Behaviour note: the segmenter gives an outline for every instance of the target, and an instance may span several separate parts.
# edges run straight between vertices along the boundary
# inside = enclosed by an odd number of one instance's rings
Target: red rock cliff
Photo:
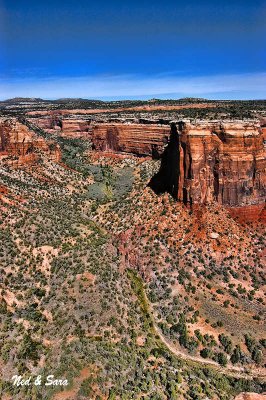
[[[72,138],[91,138],[91,131],[90,120],[75,119],[63,118],[60,115],[51,113],[48,117],[40,118],[31,118],[30,122],[35,125],[42,129],[47,133],[56,134],[60,136]]]
[[[186,203],[201,204],[215,201],[232,208],[236,207],[236,215],[240,206],[247,211],[243,214],[258,215],[263,207],[265,196],[265,168],[266,162],[263,138],[265,139],[265,126],[255,121],[202,121],[192,122],[188,121],[175,123],[178,139],[174,145],[169,146],[171,139],[171,125],[106,122],[102,123],[89,120],[64,118],[52,114],[34,121],[38,126],[49,131],[49,129],[63,136],[88,138],[92,141],[94,149],[101,151],[131,153],[141,156],[163,157],[164,161],[160,176],[160,191],[166,190],[172,193],[178,199]],[[257,210],[253,209],[255,204]]]
[[[161,155],[170,137],[170,128],[168,125],[144,124],[134,124],[112,123],[94,123],[92,126],[92,139],[95,149],[103,151],[110,151],[132,153],[141,156],[152,156]]]
[[[263,203],[265,199],[265,192],[266,182],[265,169],[266,165],[265,152],[261,130],[259,124],[251,122],[235,121],[234,122],[214,123],[185,124],[181,130],[180,142],[181,163],[184,169],[180,175],[180,186],[185,188],[185,193],[188,199],[191,199],[193,203],[207,203],[214,200],[225,205],[232,206],[244,206]],[[179,191],[179,196],[181,200],[183,191]]]
[[[191,204],[204,204],[215,201],[230,207],[238,207],[259,206],[260,211],[256,210],[256,215],[263,209],[265,199],[266,177],[265,173],[266,161],[262,134],[259,124],[251,122],[236,121],[232,122],[216,123],[202,121],[194,124],[180,122],[175,128],[175,132],[172,132],[170,141],[163,155],[161,168],[159,172],[151,181],[151,187],[159,193],[167,191],[179,200]],[[252,210],[246,210],[252,214]]]
[[[148,124],[150,125],[134,123],[136,124],[114,123],[98,123],[90,120],[65,118],[57,114],[51,113],[48,117],[38,118],[30,118],[30,122],[49,133],[53,133],[65,137],[91,139],[96,150],[103,151],[109,151],[131,153],[142,156],[149,156],[153,155],[157,152],[161,155],[170,135],[170,127],[166,125]]]
[[[39,152],[41,151],[46,153],[51,160],[58,161],[60,160],[60,149],[58,145],[52,141],[45,141],[43,138],[39,137],[25,125],[13,118],[9,119],[0,119],[0,160],[19,166],[25,164],[33,164],[39,157]]]

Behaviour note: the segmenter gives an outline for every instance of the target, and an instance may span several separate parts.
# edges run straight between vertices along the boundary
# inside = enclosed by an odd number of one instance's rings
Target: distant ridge
[[[4,102],[12,103],[23,102],[39,102],[50,101],[48,100],[44,100],[40,98],[35,98],[19,97],[14,97],[16,98],[7,99],[0,102]]]
[[[102,100],[91,99],[77,98],[60,98],[55,100],[51,100],[49,101],[56,102],[62,102],[60,103],[69,102],[91,102],[96,103],[94,102],[103,103],[105,102]]]
[[[88,99],[80,98],[62,98],[51,100],[52,99],[33,98],[35,97],[30,98],[24,97],[14,97],[16,98],[12,98],[0,101],[3,103],[12,103],[29,102],[33,102],[31,103],[38,102],[58,102],[62,103],[73,102],[91,102],[95,103],[96,102],[101,103],[105,102],[101,100]]]
[[[120,100],[111,100],[107,101],[98,99],[74,98],[76,97],[70,98],[72,97],[53,99],[46,99],[31,97],[15,97],[10,99],[2,100],[0,102],[8,103],[29,102],[35,103],[33,102],[48,102],[57,103],[80,102],[94,103],[127,102],[135,102],[150,103],[167,102],[172,101],[177,102],[181,101],[192,102],[207,101],[211,101],[205,98],[187,97],[176,99],[164,99],[154,98],[146,100],[132,100],[128,99]]]
[[[208,101],[210,100],[205,98],[187,97],[183,97],[185,98],[180,98],[177,100],[182,101],[194,102],[197,101],[195,102],[204,101]]]

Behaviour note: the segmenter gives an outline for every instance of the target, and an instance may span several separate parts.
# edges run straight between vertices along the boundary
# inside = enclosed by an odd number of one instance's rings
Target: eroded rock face
[[[68,137],[79,138],[90,138],[91,136],[91,130],[90,121],[82,120],[77,120],[63,119],[61,123],[61,128],[62,136]]]
[[[60,115],[51,113],[48,117],[42,118],[31,118],[30,122],[35,125],[42,129],[46,132],[51,134],[55,134],[63,137],[74,138],[91,138],[91,131],[90,120],[85,120],[62,118]]]
[[[14,118],[10,118],[8,119],[0,119],[0,160],[1,160],[16,166],[20,166],[24,164],[32,164],[38,160],[40,151],[45,152],[52,161],[60,161],[61,154],[59,146],[52,141],[45,141],[43,138],[39,137],[25,125],[19,122]]]
[[[112,123],[101,123],[92,125],[92,138],[95,149],[103,151],[110,151],[132,153],[141,156],[147,156],[160,157],[162,154],[165,146],[169,140],[170,132],[170,127],[166,125],[146,124],[134,124]]]
[[[193,203],[207,203],[215,200],[222,204],[233,207],[238,206],[245,206],[264,203],[265,197],[265,189],[266,185],[265,170],[266,164],[262,133],[259,124],[240,121],[238,122],[215,123],[185,124],[180,131],[181,145],[180,151],[183,164],[183,173],[179,177],[180,185],[186,192],[179,190],[179,199],[189,201]]]
[[[169,192],[177,199],[187,204],[207,204],[214,201],[234,209],[234,214],[238,214],[239,207],[241,207],[240,218],[253,220],[262,216],[264,219],[264,209],[266,181],[265,171],[266,163],[262,133],[259,124],[241,121],[237,122],[215,123],[202,121],[196,124],[186,123],[173,124],[169,143],[162,157],[162,163],[159,172],[151,179],[150,186],[158,193]]]
[[[69,119],[57,113],[36,121],[38,126],[46,130],[56,132],[62,136],[87,138],[91,140],[95,150],[101,151],[129,153],[141,156],[149,156],[155,158],[162,158],[162,168],[153,181],[151,187],[159,193],[166,191],[170,192],[175,198],[187,204],[206,204],[215,201],[231,208],[246,210],[244,214],[252,216],[263,214],[263,209],[265,198],[266,177],[265,172],[266,161],[265,152],[265,124],[257,121],[195,121],[181,121],[170,124],[106,122],[78,119]],[[172,136],[174,129],[177,137]]]
[[[78,138],[91,139],[96,150],[102,151],[131,153],[141,156],[161,156],[165,146],[169,139],[170,131],[170,127],[166,125],[146,124],[140,124],[110,123],[98,123],[94,121],[81,119],[71,119],[65,118],[56,114],[52,114],[48,117],[42,118],[31,118],[30,122],[49,133],[54,133],[61,136],[71,138]]]

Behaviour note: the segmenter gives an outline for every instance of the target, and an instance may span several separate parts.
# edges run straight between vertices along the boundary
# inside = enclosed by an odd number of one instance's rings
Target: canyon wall
[[[265,149],[263,141],[263,134],[259,124],[255,122],[233,121],[222,122],[200,121],[194,123],[181,121],[172,125],[138,124],[102,123],[91,125],[91,136],[95,150],[131,153],[143,156],[150,156],[156,158],[162,158],[162,165],[159,174],[160,188],[154,187],[157,192],[168,191],[177,199],[185,203],[196,204],[204,204],[214,201],[230,207],[257,205],[262,208],[265,200],[266,179],[265,170],[266,166]]]
[[[207,203],[214,200],[222,204],[230,206],[245,206],[255,204],[263,204],[265,197],[266,180],[265,171],[266,166],[265,151],[262,134],[259,124],[252,122],[235,121],[219,123],[204,122],[197,124],[186,123],[180,130],[180,145],[181,163],[183,163],[183,170],[180,176],[180,184],[185,190],[179,192],[179,198],[184,201],[184,196],[194,203]]]
[[[102,123],[92,124],[91,132],[93,144],[96,150],[122,152],[134,154],[140,156],[152,156],[156,158],[161,156],[164,150],[165,145],[168,143],[171,131],[169,125],[144,124]]]
[[[32,124],[37,126],[42,129],[46,132],[51,134],[55,134],[63,137],[74,138],[91,138],[91,124],[90,120],[74,119],[62,118],[57,114],[51,113],[48,117],[42,118],[32,118],[29,120]]]
[[[25,125],[19,122],[14,118],[3,119],[3,117],[0,121],[0,160],[15,166],[20,166],[28,164],[32,164],[39,159],[40,152],[43,152],[48,155],[50,160],[59,161],[61,156],[60,147],[53,141],[47,141],[37,135]]]
[[[204,121],[200,120],[193,122],[189,120],[175,122],[171,124],[147,123],[101,122],[89,120],[68,118],[52,115],[48,118],[31,119],[32,122],[46,130],[67,137],[80,137],[90,139],[95,150],[118,153],[120,152],[163,159],[160,171],[149,184],[156,192],[161,193],[167,191],[177,199],[187,204],[204,204],[215,201],[231,208],[236,208],[235,214],[241,205],[244,214],[260,215],[264,206],[266,182],[265,170],[266,166],[265,147],[265,126],[260,126],[259,122],[251,120],[227,121]]]
[[[91,139],[93,143],[94,149],[101,151],[109,151],[131,153],[140,156],[156,156],[160,157],[170,137],[170,125],[128,123],[118,123],[106,122],[98,123],[94,121],[83,119],[79,119],[65,118],[57,114],[52,113],[47,117],[30,118],[29,122],[35,125],[49,133],[58,135],[63,137]]]

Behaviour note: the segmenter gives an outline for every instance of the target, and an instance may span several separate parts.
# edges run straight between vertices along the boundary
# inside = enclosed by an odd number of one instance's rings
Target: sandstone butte
[[[19,167],[25,165],[30,165],[36,162],[39,158],[41,151],[48,155],[50,160],[59,162],[61,157],[60,146],[51,140],[46,141],[46,140],[36,135],[36,133],[25,125],[19,122],[14,118],[0,118],[0,160],[12,165],[15,167]]]
[[[266,161],[265,143],[266,129],[265,123],[254,120],[194,121],[187,120],[170,123],[149,123],[97,122],[88,117],[84,118],[66,117],[57,112],[53,112],[42,116],[32,115],[29,119],[32,123],[48,132],[68,137],[91,139],[95,150],[117,153],[133,154],[139,156],[158,158],[162,158],[162,165],[158,174],[153,178],[151,185],[156,192],[169,191],[178,200],[190,205],[205,204],[215,201],[229,208],[233,216],[237,216],[241,219],[248,220],[260,219],[265,222],[266,215],[265,210],[266,177],[265,173]]]

